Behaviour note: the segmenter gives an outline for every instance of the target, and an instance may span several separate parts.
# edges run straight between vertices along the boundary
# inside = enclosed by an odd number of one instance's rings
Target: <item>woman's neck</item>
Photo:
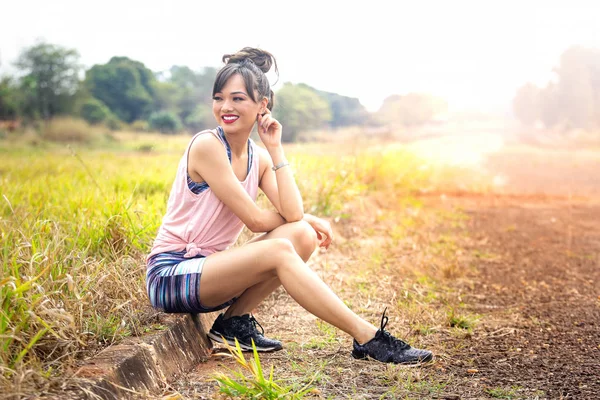
[[[230,148],[231,152],[236,158],[246,155],[248,151],[247,147],[248,145],[248,140],[251,134],[245,135],[238,134],[234,135],[229,135],[225,132],[225,136]]]

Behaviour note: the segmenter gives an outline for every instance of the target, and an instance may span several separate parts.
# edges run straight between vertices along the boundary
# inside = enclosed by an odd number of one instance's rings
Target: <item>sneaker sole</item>
[[[419,361],[407,363],[393,363],[389,362],[385,364],[390,364],[399,366],[407,368],[410,368],[417,367],[432,363],[434,359],[433,355],[432,354],[431,358]],[[373,358],[369,356],[362,357],[358,357],[351,353],[352,357],[357,360],[362,361],[373,362],[371,361],[382,363],[384,363],[381,361]]]
[[[209,332],[207,335],[210,339],[218,343],[225,344],[235,347],[236,345],[234,338],[225,337],[217,333]],[[257,352],[268,352],[277,351],[282,349],[282,347],[260,347],[256,346]],[[238,341],[239,344],[242,351],[253,351],[252,344],[249,345],[245,343]]]

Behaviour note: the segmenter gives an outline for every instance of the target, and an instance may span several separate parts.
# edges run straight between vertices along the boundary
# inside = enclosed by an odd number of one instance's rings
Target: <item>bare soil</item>
[[[471,218],[469,228],[475,238],[486,238],[488,248],[501,256],[496,259],[481,261],[478,266],[478,277],[472,281],[471,291],[463,297],[470,310],[485,316],[486,324],[474,334],[465,349],[469,355],[469,362],[464,363],[464,356],[456,354],[456,361],[450,368],[459,376],[468,379],[467,366],[478,370],[477,376],[489,386],[515,386],[543,391],[541,398],[558,399],[594,399],[600,397],[600,223],[600,205],[555,200],[511,199],[497,199],[489,206],[463,199],[459,200],[469,211]]]

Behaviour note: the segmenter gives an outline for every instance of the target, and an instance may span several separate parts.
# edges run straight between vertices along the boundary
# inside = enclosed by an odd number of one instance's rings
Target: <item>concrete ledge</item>
[[[212,345],[206,334],[215,317],[211,314],[184,314],[180,315],[165,315],[167,329],[156,334],[127,341],[104,350],[81,366],[75,375],[83,381],[83,386],[89,396],[109,400],[132,398],[144,395],[158,394],[165,384],[171,382],[210,356]]]

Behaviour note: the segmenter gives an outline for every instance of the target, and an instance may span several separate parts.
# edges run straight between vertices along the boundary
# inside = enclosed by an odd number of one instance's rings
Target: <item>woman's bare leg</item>
[[[293,299],[309,312],[349,334],[360,343],[368,342],[375,334],[378,329],[358,316],[345,305],[321,279],[316,273],[309,268],[297,253],[291,241],[287,239],[275,238],[256,242],[210,255],[205,262],[201,279],[201,303],[208,307],[224,303],[233,297],[238,296],[252,286],[277,278]]]
[[[257,237],[245,244],[276,238],[284,238],[291,241],[297,254],[301,257],[306,263],[313,253],[318,243],[315,230],[308,223],[301,221],[283,225],[270,232]],[[238,316],[251,312],[256,307],[267,297],[281,285],[279,278],[275,277],[270,280],[257,284],[245,290],[235,303],[230,306],[225,313],[225,317]]]
[[[266,298],[278,288],[282,285],[278,278],[276,277],[257,284],[245,290],[238,298],[225,312],[225,319],[234,316],[239,316],[250,313]]]

